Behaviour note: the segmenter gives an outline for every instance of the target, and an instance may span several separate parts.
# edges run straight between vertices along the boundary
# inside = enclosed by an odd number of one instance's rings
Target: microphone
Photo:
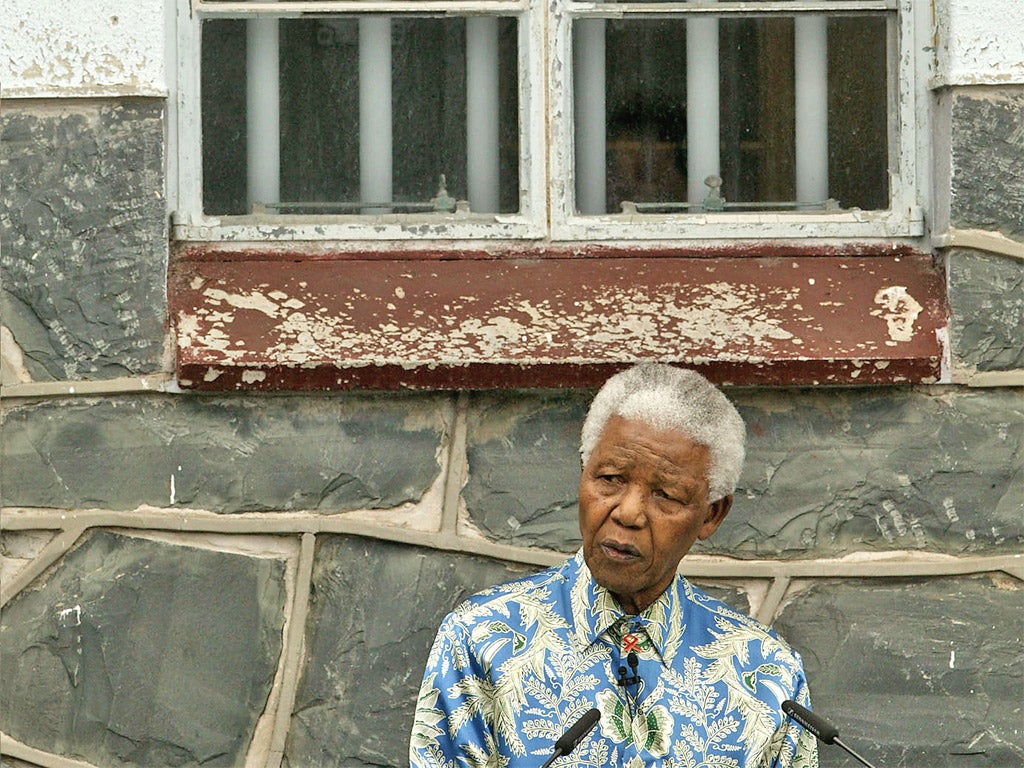
[[[548,768],[557,758],[570,754],[593,728],[600,719],[600,713],[598,709],[592,708],[586,712],[555,742],[553,755],[543,764],[542,768]]]
[[[627,657],[627,661],[632,672],[632,676],[627,676],[627,671],[625,666],[619,666],[618,671],[619,677],[616,684],[623,687],[630,717],[633,718],[634,696],[630,690],[632,686],[637,685],[642,681],[638,674],[638,658],[636,652],[630,651]]]
[[[785,714],[807,730],[823,743],[829,745],[836,744],[867,768],[876,768],[874,766],[840,740],[838,729],[829,721],[791,700],[785,700],[781,706]]]

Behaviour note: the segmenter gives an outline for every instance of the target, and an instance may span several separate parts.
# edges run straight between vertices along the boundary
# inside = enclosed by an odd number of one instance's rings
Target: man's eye
[[[683,500],[677,497],[671,495],[667,492],[661,489],[657,489],[652,492],[654,496],[659,499],[676,504],[686,504]]]
[[[621,480],[621,476],[614,474],[603,474],[598,476],[598,479],[602,481],[607,483],[618,484]]]

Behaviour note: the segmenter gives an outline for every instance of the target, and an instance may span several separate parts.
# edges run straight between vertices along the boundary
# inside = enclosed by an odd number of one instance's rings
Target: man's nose
[[[626,527],[633,528],[643,527],[647,519],[647,510],[646,506],[650,500],[650,494],[648,490],[635,485],[627,485],[612,512],[613,519],[618,523]]]

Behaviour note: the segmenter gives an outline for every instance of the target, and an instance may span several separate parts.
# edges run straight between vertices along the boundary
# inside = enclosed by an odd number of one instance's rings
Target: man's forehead
[[[673,431],[660,433],[664,439],[660,440],[637,439],[637,435],[620,434],[614,427],[610,432],[606,430],[599,444],[596,457],[602,462],[610,462],[622,467],[642,467],[667,478],[675,479],[682,475],[688,475],[694,467],[706,464],[710,456],[709,450],[682,433]]]

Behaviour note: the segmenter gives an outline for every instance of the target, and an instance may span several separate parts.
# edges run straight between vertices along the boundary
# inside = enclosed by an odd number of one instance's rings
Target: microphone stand
[[[786,715],[806,729],[822,742],[829,745],[835,744],[839,746],[851,756],[867,768],[877,768],[840,740],[838,729],[829,721],[791,700],[782,702],[782,708]]]
[[[591,708],[580,717],[555,743],[554,752],[541,768],[548,768],[555,760],[572,752],[582,740],[593,728],[600,719],[599,709]]]
[[[838,737],[834,738],[833,743],[839,746],[854,758],[867,768],[876,768],[873,765],[847,745],[842,742]]]

